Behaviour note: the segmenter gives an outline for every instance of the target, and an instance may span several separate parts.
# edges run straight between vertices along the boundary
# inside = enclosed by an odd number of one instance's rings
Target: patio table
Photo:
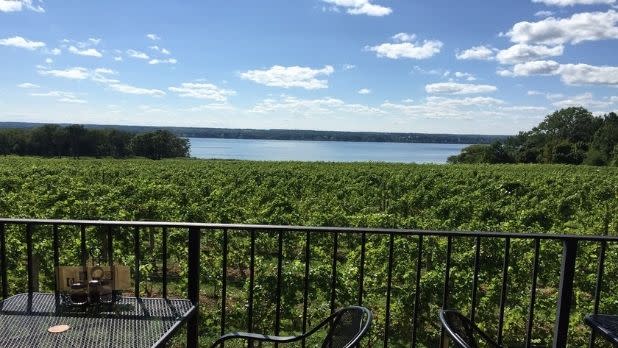
[[[191,301],[182,299],[144,298],[126,297],[119,298],[113,305],[103,305],[98,308],[77,309],[66,305],[61,296],[48,293],[25,293],[12,296],[0,302],[0,347],[156,347],[163,346],[183,323],[197,311]],[[69,325],[70,329],[61,333],[49,333],[48,328],[57,325]]]
[[[584,320],[586,324],[590,326],[594,331],[602,335],[607,341],[611,342],[614,346],[618,347],[618,315],[595,314],[597,315],[587,315]]]

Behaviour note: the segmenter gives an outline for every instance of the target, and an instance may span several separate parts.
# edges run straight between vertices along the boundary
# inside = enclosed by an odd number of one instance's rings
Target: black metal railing
[[[513,253],[513,241],[531,242],[532,266],[529,273],[530,285],[522,344],[530,348],[534,340],[533,334],[539,289],[537,287],[541,270],[541,249],[544,243],[562,243],[555,309],[556,317],[553,323],[553,338],[548,342],[553,347],[566,347],[569,335],[578,249],[582,245],[598,247],[591,308],[594,313],[599,312],[609,247],[618,242],[618,237],[608,236],[568,235],[518,233],[433,231],[400,229],[384,229],[193,223],[10,219],[0,219],[0,272],[1,294],[4,300],[10,293],[8,266],[7,246],[13,247],[7,239],[9,229],[15,233],[24,233],[26,247],[27,291],[32,292],[38,288],[34,254],[34,235],[38,240],[52,237],[53,268],[57,269],[60,264],[60,229],[72,228],[79,231],[80,260],[84,266],[87,260],[87,230],[93,228],[100,230],[109,266],[114,266],[117,239],[133,239],[133,268],[134,294],[137,298],[143,293],[141,271],[144,254],[141,232],[145,229],[154,229],[161,232],[161,250],[146,250],[161,257],[161,293],[164,298],[169,297],[170,271],[170,230],[186,233],[186,285],[187,298],[201,309],[187,322],[187,347],[197,347],[200,339],[200,316],[218,312],[219,328],[211,336],[224,333],[230,329],[228,272],[230,268],[230,241],[238,235],[248,238],[248,282],[246,304],[246,325],[240,329],[252,331],[256,328],[256,262],[258,255],[258,234],[274,235],[276,248],[274,252],[275,286],[274,325],[271,332],[278,335],[283,331],[282,322],[291,318],[284,318],[282,298],[288,284],[284,284],[284,244],[288,238],[304,239],[304,245],[298,251],[302,258],[302,286],[300,306],[301,317],[300,330],[305,331],[310,329],[311,263],[316,257],[311,254],[318,242],[324,243],[324,236],[330,236],[331,249],[330,260],[320,260],[330,265],[326,305],[331,313],[340,305],[337,298],[342,281],[338,267],[342,267],[341,252],[350,252],[350,248],[340,246],[344,237],[355,238],[351,244],[358,253],[356,269],[356,288],[350,304],[362,305],[368,303],[367,270],[370,252],[374,249],[368,248],[369,239],[378,236],[384,237],[387,252],[383,264],[386,268],[385,300],[383,308],[370,308],[383,314],[381,336],[383,347],[388,347],[392,336],[401,335],[408,337],[406,345],[416,347],[419,343],[423,302],[422,293],[422,273],[430,262],[423,259],[428,253],[428,243],[446,239],[445,253],[438,263],[443,265],[441,303],[434,303],[439,308],[447,308],[453,305],[454,291],[455,271],[454,249],[458,244],[471,243],[473,249],[470,266],[471,272],[470,318],[474,321],[479,317],[481,271],[483,264],[482,241],[503,241],[504,249],[498,252],[501,256],[497,267],[500,279],[497,297],[498,314],[496,334],[499,344],[504,342],[505,314],[509,301],[509,285]],[[415,292],[405,310],[411,314],[411,331],[405,334],[393,332],[393,288],[403,286],[394,282],[395,266],[404,260],[412,265],[409,288]],[[202,263],[205,236],[220,241],[220,282],[211,284],[201,276],[205,269]],[[220,294],[219,304],[202,303],[200,285]],[[395,253],[396,246],[403,239],[414,239],[414,244],[407,255]],[[440,346],[444,348],[445,334],[440,328],[438,338]],[[591,333],[588,346],[594,346],[595,340]],[[58,290],[55,277],[52,289]],[[409,259],[415,252],[416,258]]]

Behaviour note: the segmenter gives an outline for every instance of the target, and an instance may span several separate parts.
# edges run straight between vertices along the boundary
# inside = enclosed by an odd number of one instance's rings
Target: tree
[[[498,142],[488,145],[474,145],[463,149],[460,155],[449,158],[448,163],[552,163],[602,165],[617,162],[615,149],[618,144],[618,115],[612,112],[602,117],[596,117],[583,107],[570,107],[555,112],[546,116],[544,120],[531,130],[505,139],[503,144]]]
[[[507,151],[505,146],[501,142],[497,141],[489,145],[483,144],[477,144],[471,145],[463,149],[459,156],[452,156],[447,159],[447,163],[513,163],[514,161],[511,155]]]
[[[131,142],[131,149],[135,155],[157,160],[164,158],[185,157],[189,157],[189,143],[187,139],[181,138],[166,130],[156,130],[158,131],[136,135]]]
[[[561,109],[546,117],[538,126],[533,128],[530,135],[541,134],[546,136],[551,140],[558,140],[556,139],[566,140],[572,143],[584,142],[589,143],[597,130],[603,123],[601,119],[593,116],[591,112],[582,107],[571,107],[569,108]]]
[[[602,160],[608,163],[612,161],[614,148],[618,145],[618,115],[614,111],[604,116],[602,126],[595,132],[592,142],[591,147],[600,153],[600,156]]]

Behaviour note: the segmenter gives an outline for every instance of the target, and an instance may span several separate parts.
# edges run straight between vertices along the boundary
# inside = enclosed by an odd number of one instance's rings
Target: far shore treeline
[[[496,141],[491,144],[478,144],[469,146],[463,149],[459,155],[449,157],[448,163],[536,163],[559,164],[582,164],[600,166],[608,165],[613,166],[618,166],[618,114],[611,112],[600,117],[594,115],[583,107],[572,107],[559,110],[547,116],[539,125],[528,131],[507,138],[503,141]]]
[[[506,139],[506,135],[453,134],[411,133],[373,132],[330,131],[291,129],[243,129],[221,128],[179,127],[164,127],[117,125],[107,125],[85,124],[84,127],[88,129],[104,129],[111,128],[132,133],[143,133],[158,130],[166,130],[180,137],[195,138],[240,139],[283,140],[314,141],[374,142],[417,143],[468,144],[489,144],[497,140]],[[14,122],[0,122],[0,128],[34,128],[43,125],[36,123]]]
[[[190,147],[188,139],[181,138],[166,130],[158,130],[139,134],[113,129],[88,129],[81,125],[72,125],[63,127],[58,125],[44,125],[36,128],[18,128],[0,129],[0,155],[40,156],[47,157],[58,157],[62,156],[79,157],[112,157],[116,158],[143,157],[154,159],[185,157],[189,157]]]

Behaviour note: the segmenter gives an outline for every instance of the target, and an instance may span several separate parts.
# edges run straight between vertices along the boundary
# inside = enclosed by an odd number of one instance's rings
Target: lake
[[[347,142],[335,141],[310,141],[276,140],[228,139],[202,138],[189,138],[191,146],[191,157],[206,159],[231,159],[269,161],[315,161],[338,162],[356,162],[365,161],[411,163],[445,163],[449,156],[459,154],[460,150],[469,145],[461,144],[408,143]]]

